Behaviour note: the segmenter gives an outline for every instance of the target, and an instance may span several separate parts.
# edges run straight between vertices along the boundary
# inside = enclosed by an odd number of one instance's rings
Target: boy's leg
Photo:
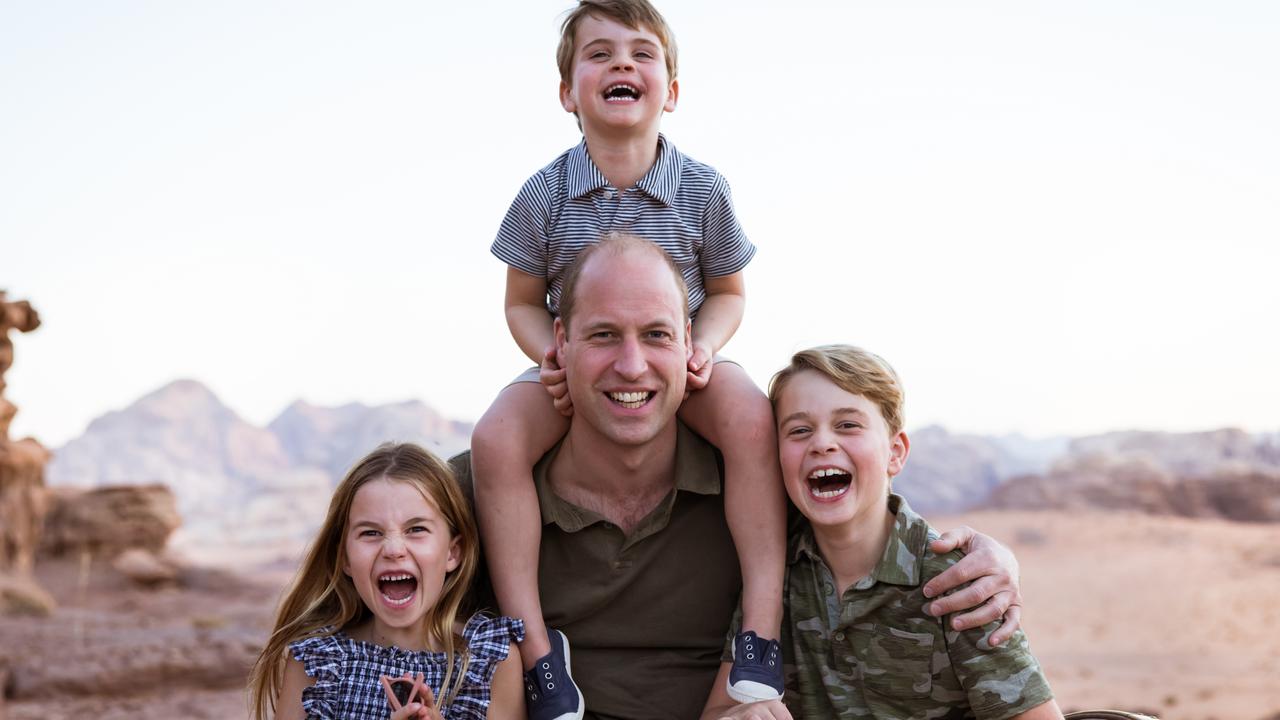
[[[478,523],[492,583],[501,611],[524,621],[526,633],[520,652],[525,671],[551,650],[538,593],[538,574],[541,522],[532,474],[533,465],[568,431],[568,420],[556,411],[545,388],[537,382],[515,382],[503,389],[490,407],[474,427],[472,438],[472,461]]]
[[[738,553],[743,579],[743,632],[752,631],[761,638],[776,640],[780,637],[786,538],[786,500],[778,463],[776,433],[772,410],[767,399],[741,367],[731,362],[720,361],[715,365],[709,384],[701,390],[693,392],[680,408],[680,416],[690,427],[720,449],[725,461],[725,509],[727,521]]]

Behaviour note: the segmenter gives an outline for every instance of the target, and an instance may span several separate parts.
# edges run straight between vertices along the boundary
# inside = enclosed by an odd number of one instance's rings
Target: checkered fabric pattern
[[[381,675],[400,676],[407,672],[421,672],[434,693],[439,697],[447,663],[453,662],[455,677],[461,666],[461,655],[450,658],[442,652],[410,651],[354,640],[341,631],[328,628],[325,633],[294,642],[289,646],[294,658],[303,663],[306,673],[316,679],[315,685],[303,691],[303,706],[309,719],[386,720],[391,710],[379,679]],[[465,679],[451,704],[440,709],[445,720],[484,720],[491,699],[490,685],[498,663],[507,658],[510,642],[523,640],[524,634],[523,621],[477,614],[468,620],[462,632],[471,656]]]

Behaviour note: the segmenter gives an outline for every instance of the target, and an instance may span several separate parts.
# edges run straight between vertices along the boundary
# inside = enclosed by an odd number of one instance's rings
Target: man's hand
[[[939,599],[927,606],[927,612],[938,617],[964,610],[969,611],[952,619],[952,627],[957,630],[981,626],[1003,618],[1002,625],[988,638],[992,646],[1003,644],[1020,626],[1021,601],[1018,562],[1009,549],[987,536],[963,526],[945,533],[930,545],[931,551],[942,554],[960,547],[966,554],[964,558],[928,582],[924,588],[925,597],[933,598],[972,580],[968,587]]]
[[[688,371],[687,390],[694,391],[704,388],[709,382],[714,364],[713,358],[714,354],[710,347],[695,341],[692,346],[693,350],[688,362]]]
[[[545,349],[540,369],[540,381],[551,396],[555,407],[563,415],[570,418],[573,414],[572,403],[568,393],[565,370],[559,365],[557,349],[554,344]]]

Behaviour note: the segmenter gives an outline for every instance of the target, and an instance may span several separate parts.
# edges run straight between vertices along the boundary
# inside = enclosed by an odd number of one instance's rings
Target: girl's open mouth
[[[384,600],[393,607],[401,607],[407,605],[412,601],[418,585],[417,579],[408,573],[384,573],[378,577],[378,589]]]

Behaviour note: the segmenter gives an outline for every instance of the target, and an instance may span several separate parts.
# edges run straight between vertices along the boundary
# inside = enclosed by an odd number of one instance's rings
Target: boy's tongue
[[[381,592],[391,599],[399,601],[409,597],[416,590],[417,582],[414,578],[402,580],[386,580],[380,581],[380,588]]]

